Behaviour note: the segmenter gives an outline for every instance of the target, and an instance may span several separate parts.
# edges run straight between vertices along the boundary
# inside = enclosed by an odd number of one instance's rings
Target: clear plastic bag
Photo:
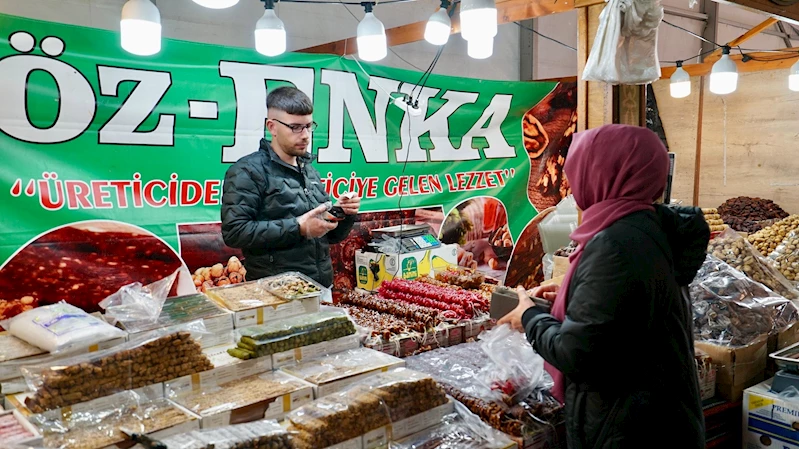
[[[769,255],[769,259],[773,261],[778,269],[785,277],[788,281],[799,281],[799,231],[795,230],[789,233],[778,247]]]
[[[179,268],[169,276],[145,286],[138,282],[123,286],[116,292],[103,300],[99,304],[105,311],[105,316],[111,320],[113,324],[117,322],[149,322],[154,323],[159,317],[164,303],[180,270]]]
[[[525,397],[503,395],[491,389],[490,384],[483,380],[485,374],[501,370],[484,350],[481,341],[443,348],[404,359],[408,368],[428,373],[438,381],[447,393],[465,405],[475,414],[492,427],[510,435],[519,437],[539,431],[544,427],[561,422],[563,406],[546,391],[552,387],[552,378],[544,372],[535,389]],[[527,363],[526,359],[506,360],[504,364],[515,363],[521,365]],[[514,399],[515,403],[507,403],[504,399]],[[526,341],[522,346],[531,347]]]
[[[648,84],[660,79],[661,73],[657,53],[657,42],[658,28],[664,13],[660,0],[609,0],[601,14],[599,27],[583,75],[583,80],[604,82],[612,84]]]
[[[480,347],[488,356],[493,363],[484,367],[479,374],[479,378],[489,385],[491,390],[500,393],[504,402],[511,404],[516,403],[527,397],[540,386],[544,373],[544,359],[535,352],[525,338],[524,334],[513,330],[510,326],[506,324],[492,329],[483,333],[480,338]]]
[[[73,405],[127,390],[131,390],[211,369],[212,365],[193,335],[204,332],[204,324],[200,321],[156,331],[148,335],[144,335],[126,343],[106,350],[47,361],[40,365],[25,366],[20,370],[33,394],[25,400],[26,406],[34,413]]]
[[[64,302],[59,303],[30,310],[0,323],[1,326],[14,336],[26,342],[52,353],[67,352],[116,338],[125,338],[125,332],[110,325],[104,321],[87,313],[80,309]]]
[[[428,375],[404,369],[399,369],[371,377],[343,391],[321,398],[290,413],[287,419],[289,423],[288,430],[293,433],[293,441],[297,449],[314,449],[323,448],[359,437],[371,431],[422,413],[446,403],[448,398],[435,381]]]
[[[108,401],[106,405],[94,407],[89,410],[73,411],[69,414],[51,413],[33,415],[30,420],[42,430],[45,448],[72,449],[98,449],[129,440],[119,429],[123,428],[136,433],[147,434],[163,430],[196,419],[164,398],[150,398],[131,391],[126,391],[114,396],[113,401]]]
[[[231,313],[222,309],[206,295],[199,293],[188,295],[167,298],[163,305],[160,315],[156,321],[145,320],[143,321],[127,321],[123,322],[124,329],[133,334],[143,332],[174,326],[194,321],[225,315]]]
[[[360,348],[301,362],[293,366],[282,368],[287,372],[309,382],[319,385],[381,369],[401,365],[403,360],[381,352],[366,348]]]
[[[301,315],[272,323],[244,328],[237,331],[238,349],[229,353],[238,358],[255,358],[283,352],[301,347],[332,340],[355,334],[356,330],[355,325],[344,310],[334,309],[305,315]]]
[[[274,420],[261,420],[253,422],[227,426],[219,428],[198,430],[165,438],[161,440],[169,449],[255,449],[259,448],[280,449],[292,449],[289,438],[289,433]]]
[[[708,253],[733,267],[755,281],[763,284],[778,294],[788,299],[799,299],[799,292],[794,287],[776,268],[773,261],[764,257],[742,236],[733,229],[729,228],[709,242]]]
[[[796,321],[799,314],[791,301],[777,294],[764,285],[754,281],[724,262],[709,254],[690,287],[690,293],[694,314],[694,329],[695,339],[723,346],[744,346],[764,335],[777,333]]]

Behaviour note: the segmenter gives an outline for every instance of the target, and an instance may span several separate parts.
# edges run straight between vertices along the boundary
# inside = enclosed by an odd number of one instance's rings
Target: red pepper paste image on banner
[[[67,225],[51,230],[39,236],[25,246],[0,269],[0,319],[6,319],[37,306],[56,303],[63,300],[88,312],[100,311],[98,303],[125,285],[136,282],[146,285],[169,276],[177,269],[181,269],[178,279],[172,287],[170,295],[191,293],[193,289],[190,276],[178,254],[162,240],[144,229],[125,223],[106,220],[94,220]]]

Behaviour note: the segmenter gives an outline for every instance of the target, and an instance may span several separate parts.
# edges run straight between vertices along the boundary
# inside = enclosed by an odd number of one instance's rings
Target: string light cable
[[[512,22],[521,28],[525,30],[529,31],[543,38],[558,44],[572,50],[576,52],[577,50],[576,48],[569,45],[565,43],[543,34],[534,29],[530,27],[525,26],[518,22]]]

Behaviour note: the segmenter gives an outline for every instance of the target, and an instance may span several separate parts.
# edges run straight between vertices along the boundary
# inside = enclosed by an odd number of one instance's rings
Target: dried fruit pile
[[[211,267],[198,268],[192,277],[195,286],[199,292],[204,292],[210,288],[245,282],[246,278],[246,270],[238,258],[235,255],[228,260],[226,267],[219,263]]]
[[[725,224],[740,232],[753,233],[758,231],[764,227],[764,222],[770,220],[779,220],[787,217],[788,213],[786,212],[771,200],[758,198],[744,197],[742,196],[728,200],[718,208],[718,212]]]
[[[477,312],[487,312],[489,308],[489,303],[483,296],[477,293],[465,290],[456,290],[413,281],[395,279],[382,284],[379,291],[383,297],[440,310],[442,317],[449,319],[465,319],[472,318]]]

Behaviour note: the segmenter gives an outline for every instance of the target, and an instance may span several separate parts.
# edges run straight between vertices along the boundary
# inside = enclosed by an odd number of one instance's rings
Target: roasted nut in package
[[[264,420],[234,425],[211,429],[198,430],[166,438],[160,440],[170,449],[293,449],[289,437],[289,433],[275,421]]]
[[[322,448],[350,440],[373,430],[427,411],[446,403],[448,398],[432,378],[424,374],[404,369],[399,369],[377,375],[364,380],[346,390],[317,400],[290,413],[288,417],[289,431],[294,433],[293,440],[297,449],[311,449]]]
[[[777,269],[790,281],[799,281],[799,228],[789,233],[777,248],[769,255],[769,259],[777,265]]]
[[[22,373],[33,393],[25,402],[27,407],[35,413],[89,401],[126,390],[131,390],[211,369],[213,366],[193,336],[191,330],[199,332],[204,330],[203,322],[195,322],[157,331],[152,334],[106,350],[60,359],[40,365],[22,367]]]
[[[332,310],[297,316],[280,321],[245,328],[238,331],[239,336],[238,348],[227,351],[231,356],[248,359],[265,356],[344,337],[356,333],[355,325],[343,310]]]
[[[381,352],[366,348],[359,348],[301,362],[283,369],[293,375],[317,385],[365,373],[383,368],[401,365],[403,360]]]
[[[98,449],[128,441],[127,436],[122,433],[120,428],[143,434],[149,434],[194,420],[194,418],[164,398],[149,399],[128,391],[115,396],[113,401],[107,406],[86,411],[76,412],[63,416],[59,413],[48,413],[35,415],[30,418],[35,425],[43,430],[44,444],[45,448],[70,449]]]
[[[690,287],[690,293],[694,315],[694,339],[724,346],[744,346],[764,335],[777,333],[796,321],[798,316],[797,309],[791,301],[777,294],[764,285],[754,281],[736,269],[713,256],[709,254]]]
[[[799,292],[793,286],[774,266],[773,261],[760,255],[741,235],[729,229],[709,242],[708,253],[728,264],[737,270],[742,272],[750,278],[765,285],[779,295],[789,299],[799,299]]]

